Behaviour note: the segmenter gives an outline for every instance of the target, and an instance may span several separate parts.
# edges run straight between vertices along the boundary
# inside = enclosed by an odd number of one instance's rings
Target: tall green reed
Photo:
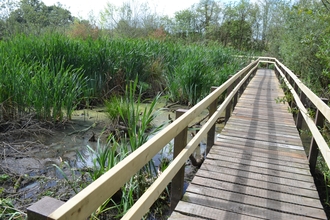
[[[63,65],[64,61],[59,61],[55,63],[49,62],[45,64],[37,62],[29,64],[14,56],[13,59],[4,59],[0,60],[0,76],[2,79],[0,83],[0,101],[2,108],[2,119],[7,120],[11,120],[16,119],[28,113],[36,113],[37,117],[43,120],[62,120],[64,115],[63,110],[65,111],[67,117],[70,118],[73,110],[80,100],[86,88],[87,79],[83,77],[83,73],[81,69],[74,69],[70,67],[66,68]]]
[[[84,103],[82,97],[90,96],[89,101],[93,103],[103,101],[115,94],[124,94],[125,86],[139,75],[139,85],[145,97],[153,97],[160,91],[165,91],[173,101],[194,104],[205,96],[212,85],[220,85],[227,79],[228,75],[233,73],[240,68],[243,63],[233,57],[236,51],[224,48],[220,44],[197,45],[189,45],[177,42],[163,41],[148,39],[124,39],[101,37],[94,40],[90,38],[85,40],[71,38],[59,33],[47,33],[39,36],[27,35],[18,35],[9,40],[0,41],[0,49],[2,56],[0,60],[2,67],[2,76],[7,72],[31,72],[19,78],[13,74],[5,78],[11,87],[9,91],[15,90],[12,94],[16,94],[28,82],[25,77],[32,77],[42,69],[51,74],[55,72],[76,72],[75,77],[66,80],[80,81],[83,77],[87,89],[76,102]],[[23,100],[11,101],[27,97],[15,97],[5,92],[1,100],[9,100],[10,105],[23,103]],[[2,82],[0,90],[9,87]],[[46,105],[43,111],[49,112],[50,107]],[[68,74],[60,73],[59,76],[67,77]],[[59,104],[55,104],[55,111],[58,111]],[[66,107],[67,114],[72,110]],[[66,97],[71,101],[75,97]],[[38,75],[34,78],[37,82]],[[26,105],[21,108],[26,109]],[[46,91],[42,92],[48,95]]]

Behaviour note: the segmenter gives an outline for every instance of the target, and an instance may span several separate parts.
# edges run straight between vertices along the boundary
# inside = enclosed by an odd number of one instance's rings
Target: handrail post
[[[40,200],[33,204],[27,208],[27,216],[29,220],[46,220],[51,218],[47,217],[52,213],[58,208],[64,204],[65,202],[46,196]]]
[[[318,147],[314,137],[312,137],[310,147],[308,161],[309,159],[310,169],[311,172],[314,176],[315,172],[316,165],[318,154]],[[317,127],[322,129],[324,125],[324,117],[322,113],[317,109],[315,117],[315,123]],[[327,104],[328,103],[328,99],[322,98],[320,99]]]
[[[229,119],[231,113],[232,105],[232,100],[230,100],[226,108],[225,117],[225,125]],[[226,96],[227,98],[228,96],[232,91],[234,88],[234,83],[232,83],[232,85],[231,83],[227,89]],[[233,76],[231,75],[228,77],[230,78]]]
[[[234,96],[233,99],[233,109],[234,109],[237,103],[238,99],[238,91],[237,91]],[[235,80],[234,87],[236,87],[236,86],[240,80],[240,78],[238,78]]]
[[[299,111],[296,119],[296,126],[299,133],[301,132],[303,117],[301,113],[301,111]],[[302,91],[300,91],[300,99],[303,105],[305,106],[306,102],[306,96],[304,92]]]
[[[242,95],[245,89],[246,82],[244,82],[239,89],[239,97]],[[244,78],[244,75],[241,77]]]
[[[289,83],[292,87],[293,89],[294,86],[294,84],[293,86],[294,82],[293,78],[289,77],[288,73],[286,71],[287,76],[286,74],[286,77]],[[294,99],[292,95],[292,99],[288,101],[288,103],[291,109],[293,108],[295,104],[293,103],[294,101]]]
[[[205,154],[205,157],[208,154],[211,148],[214,144],[215,134],[215,123],[210,129],[207,134],[207,146]],[[217,99],[210,104],[209,109],[209,119],[214,114],[217,108]],[[211,92],[212,92],[218,87],[211,87]]]
[[[172,180],[171,187],[171,210],[173,211],[183,195],[184,179],[184,172],[185,166],[182,166],[178,172],[174,177]],[[174,144],[173,159],[186,147],[187,143],[187,135],[188,127],[185,127],[174,139]],[[178,109],[176,112],[176,119],[182,115],[188,110],[182,109]]]

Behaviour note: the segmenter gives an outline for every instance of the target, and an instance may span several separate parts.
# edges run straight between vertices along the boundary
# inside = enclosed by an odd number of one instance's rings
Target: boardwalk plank
[[[229,120],[219,135],[201,167],[189,185],[183,198],[177,206],[171,219],[198,218],[205,219],[327,219],[322,206],[312,177],[309,170],[308,161],[292,116],[289,112],[287,103],[275,103],[277,99],[285,96],[273,71],[269,70],[258,70],[239,100]]]
[[[289,167],[277,164],[271,164],[266,162],[254,161],[249,160],[251,159],[242,158],[238,158],[225,155],[221,155],[213,154],[211,152],[207,155],[207,159],[210,159],[222,161],[229,161],[241,164],[245,166],[254,166],[259,167],[266,168],[272,171],[276,170],[285,171],[283,172],[297,173],[306,175],[310,175],[310,171],[308,169],[302,168]]]
[[[190,216],[192,215],[197,217],[198,218],[212,219],[216,220],[223,219],[231,219],[236,220],[240,219],[253,220],[260,220],[260,218],[258,218],[250,216],[243,216],[239,213],[230,212],[223,210],[215,208],[212,208],[202,205],[180,201],[175,210],[180,213],[185,215]],[[172,219],[171,217],[168,219]]]
[[[257,169],[253,168],[248,170],[248,171],[240,169],[233,167],[234,168],[228,167],[223,167],[210,163],[204,163],[202,167],[199,169],[207,171],[216,172],[217,172],[229,175],[247,178],[249,178],[260,181],[265,180],[272,183],[284,185],[293,186],[296,184],[297,179],[292,179],[284,176],[279,173],[279,175],[271,175],[266,172],[262,172]],[[306,181],[300,181],[299,187],[311,190],[316,190],[316,188],[314,184],[313,179],[308,179],[304,177],[306,176],[301,176],[302,179]]]
[[[235,138],[231,139],[227,139],[231,137],[228,136],[221,136],[217,138],[216,145],[230,145],[233,147],[246,147],[246,150],[261,151],[266,152],[264,151],[268,151],[267,153],[278,155],[285,155],[296,158],[306,159],[306,155],[305,151],[301,148],[292,148],[294,149],[274,145],[273,143],[267,142],[254,141],[243,139]]]
[[[188,192],[183,200],[187,201],[195,196],[192,194],[202,195],[208,198],[215,198],[220,200],[222,204],[227,204],[222,206],[222,208],[232,208],[225,205],[230,205],[233,201],[241,205],[246,204],[248,208],[255,212],[257,212],[258,217],[265,217],[258,215],[260,213],[267,213],[267,215],[275,216],[278,215],[278,211],[288,213],[290,213],[289,216],[280,216],[283,217],[291,217],[292,213],[296,217],[302,218],[302,216],[307,217],[314,217],[322,219],[325,216],[321,214],[321,210],[317,208],[301,206],[300,204],[295,204],[278,201],[266,198],[257,197],[250,195],[243,195],[239,193],[223,191],[219,192],[219,190],[213,188],[203,187],[192,184],[191,185]],[[279,217],[275,219],[280,219]]]
[[[239,193],[243,196],[248,195],[270,199],[295,204],[301,204],[307,207],[312,207],[321,209],[321,202],[317,199],[310,198],[297,195],[293,195],[275,191],[264,189],[257,188],[252,186],[245,186],[237,184],[233,184],[228,182],[210,179],[204,178],[197,175],[193,178],[192,184],[198,185],[202,187],[206,186],[220,190],[220,194],[224,191],[228,191],[232,192]],[[189,186],[186,190],[189,191]]]
[[[207,156],[212,159],[217,159],[218,156],[228,156],[232,158],[236,158],[248,160],[270,164],[295,168],[301,169],[305,169],[309,171],[309,165],[306,163],[296,163],[293,161],[285,161],[275,157],[269,158],[271,157],[265,157],[255,156],[254,154],[250,154],[245,152],[231,152],[232,151],[226,149],[224,150],[214,150]]]
[[[295,153],[289,153],[281,151],[278,151],[266,149],[258,149],[250,147],[237,144],[236,143],[234,147],[232,143],[222,143],[216,142],[217,147],[212,148],[212,152],[216,153],[219,152],[230,152],[239,154],[243,153],[247,155],[252,155],[260,157],[272,159],[272,158],[283,161],[303,164],[307,166],[307,157],[305,156],[301,157],[299,153],[299,157],[294,157]]]
[[[263,189],[273,191],[280,192],[288,194],[300,196],[317,199],[319,198],[317,191],[308,189],[305,189],[301,187],[294,186],[283,185],[279,183],[273,183],[269,181],[268,180],[267,176],[262,176],[261,179],[257,180],[240,176],[235,176],[228,174],[215,172],[209,171],[211,170],[200,169],[198,173],[195,175],[200,176],[204,178],[221,181],[225,181],[234,184],[238,184],[241,186],[245,186],[254,187],[259,189]]]
[[[305,149],[300,145],[288,144],[284,143],[280,143],[272,142],[261,140],[256,140],[252,138],[245,138],[233,136],[231,136],[220,134],[222,135],[217,138],[217,141],[221,142],[227,140],[227,139],[239,141],[244,143],[244,142],[248,145],[258,145],[267,147],[270,149],[281,148],[291,150],[299,150],[303,151]]]
[[[221,131],[222,135],[232,136],[233,137],[237,136],[243,138],[251,139],[256,140],[266,141],[285,144],[296,145],[301,146],[301,139],[296,136],[295,138],[294,138],[289,137],[291,136],[284,133],[273,132],[275,133],[264,133],[266,132],[259,133],[250,130],[246,131],[241,131],[233,129],[228,129],[226,128]]]
[[[307,182],[314,185],[314,181],[312,177],[308,175],[293,173],[291,173],[279,170],[270,170],[267,168],[251,166],[242,166],[236,163],[229,161],[231,160],[227,161],[224,160],[220,162],[221,161],[211,160],[207,160],[203,163],[206,164],[217,165],[217,169],[235,169],[238,171],[244,171],[262,174],[263,175],[267,175],[276,177],[280,176],[280,177],[294,180],[301,182]]]

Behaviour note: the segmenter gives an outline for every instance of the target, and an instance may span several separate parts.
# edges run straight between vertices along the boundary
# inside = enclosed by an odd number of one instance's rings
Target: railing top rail
[[[173,122],[144,144],[111,169],[80,192],[48,216],[49,219],[83,219],[89,216],[93,212],[105,201],[113,195],[136,173],[149,161],[168,143],[180,132],[195,118],[214,101],[232,84],[241,76],[252,68],[257,66],[259,59],[254,61],[237,73],[193,107],[178,119]]]
[[[311,132],[325,161],[326,162],[328,167],[330,167],[330,150],[327,143],[326,142],[321,133],[312,119],[309,115],[307,110],[301,101],[299,96],[294,89],[290,83],[286,78],[283,73],[278,67],[276,63],[275,66],[279,72],[287,86],[291,93],[300,112]],[[319,99],[314,93],[312,94],[314,95]],[[328,109],[329,113],[330,109]]]
[[[167,169],[157,179],[151,186],[146,193],[145,192],[142,196],[126,214],[122,219],[140,219],[144,215],[146,211],[159,196],[160,193],[173,178],[174,176],[184,164],[192,153],[193,153],[197,146],[202,140],[205,135],[215,123],[227,106],[242,85],[247,79],[253,71],[253,70],[257,68],[257,64],[255,67],[250,70],[247,74],[238,84],[227,97],[212,116],[208,119],[207,123],[203,125],[201,129],[187,145],[171,163]]]
[[[262,60],[267,59],[272,60],[280,66],[287,72],[294,82],[299,88],[306,96],[315,106],[323,115],[330,123],[330,107],[325,103],[314,93],[305,85],[301,82],[299,78],[288,68],[278,60],[275,58],[265,57],[261,57],[258,59]]]

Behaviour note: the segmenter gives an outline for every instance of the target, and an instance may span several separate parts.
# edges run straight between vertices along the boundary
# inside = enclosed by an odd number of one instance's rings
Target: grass
[[[10,220],[19,219],[26,219],[26,214],[21,211],[17,210],[14,206],[11,200],[9,199],[4,198],[0,198],[0,219],[6,219]]]
[[[2,79],[0,83],[0,100],[2,116],[1,120],[14,120],[19,118],[28,113],[34,112],[40,120],[49,120],[53,121],[62,120],[64,116],[63,110],[65,110],[66,115],[69,119],[73,111],[87,89],[86,84],[88,79],[84,78],[82,69],[75,69],[71,67],[64,68],[64,61],[60,61],[56,63],[47,62],[46,64],[38,62],[28,64],[17,58],[9,59],[0,59],[0,78]]]
[[[160,92],[167,93],[170,100],[174,102],[179,101],[183,104],[195,104],[205,96],[212,85],[221,85],[229,76],[242,67],[245,63],[235,58],[236,51],[224,48],[220,44],[199,45],[185,45],[181,43],[166,42],[149,39],[112,39],[101,37],[94,40],[90,38],[85,40],[72,38],[61,34],[47,34],[39,36],[27,35],[17,35],[11,39],[0,41],[0,51],[2,55],[0,59],[0,102],[3,119],[10,119],[19,117],[27,112],[36,112],[39,118],[52,121],[61,120],[65,115],[69,118],[77,105],[95,104],[108,99],[115,94],[122,95],[125,91],[125,87],[138,76],[139,85],[144,97],[154,97]]]

